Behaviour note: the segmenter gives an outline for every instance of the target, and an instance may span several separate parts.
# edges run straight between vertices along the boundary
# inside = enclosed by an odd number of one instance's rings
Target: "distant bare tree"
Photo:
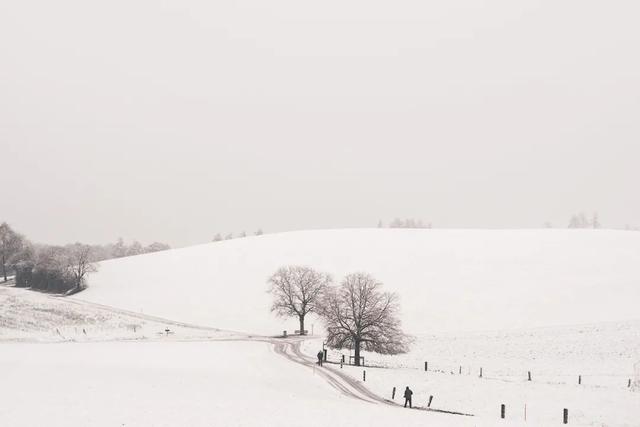
[[[576,214],[571,216],[568,228],[592,228],[596,229],[601,227],[601,223],[600,223],[598,214],[596,211],[589,220],[586,215],[582,212],[583,213]]]
[[[213,241],[214,242],[218,242],[223,240],[222,235],[219,233],[218,233],[214,236]]]
[[[586,217],[587,216],[583,213],[579,213],[571,216],[568,228],[588,228],[589,226],[589,222]]]
[[[259,229],[254,233],[256,236],[260,236],[264,234],[262,229]]]
[[[139,255],[144,253],[144,249],[141,243],[137,241],[133,241],[131,245],[127,248],[126,252],[126,256],[132,256]]]
[[[0,226],[0,254],[2,266],[2,274],[5,282],[8,280],[7,275],[7,267],[13,257],[22,250],[24,239],[21,235],[16,232],[4,221]]]
[[[88,273],[97,272],[97,265],[91,262],[91,246],[77,243],[75,244],[69,245],[65,248],[66,256],[66,271],[70,276],[73,279],[74,287],[71,291],[73,293],[79,292],[85,288],[85,277]]]
[[[409,218],[410,219],[404,219],[396,218],[391,222],[389,224],[389,228],[402,228],[417,229],[432,228],[432,223],[425,223],[421,220],[417,220]]]
[[[158,242],[154,242],[144,248],[144,253],[150,253],[163,251],[171,249],[170,245],[164,243]]]
[[[120,237],[114,245],[112,251],[112,256],[115,258],[119,258],[127,256],[127,250],[128,250],[125,244],[123,239]]]
[[[337,289],[335,288],[326,293],[321,314],[325,321],[327,329],[327,335],[326,342],[330,347],[339,349],[354,348],[355,364],[359,367],[361,349],[385,354],[396,354],[408,352],[409,337],[402,332],[400,322],[398,317],[399,307],[396,294],[381,291],[382,284],[366,273],[356,273],[346,276]]]
[[[294,316],[299,318],[300,335],[304,334],[304,328],[305,316],[311,312],[317,312],[324,292],[331,282],[331,277],[327,274],[321,273],[316,271],[311,268],[303,266],[288,266],[278,269],[268,280],[271,286],[269,290],[274,299],[271,310],[280,316]]]

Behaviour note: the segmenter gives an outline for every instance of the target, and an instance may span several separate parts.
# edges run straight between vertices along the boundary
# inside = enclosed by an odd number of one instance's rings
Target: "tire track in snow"
[[[388,403],[357,383],[358,382],[343,375],[339,375],[332,369],[318,366],[312,359],[303,354],[300,350],[301,341],[293,342],[273,339],[268,341],[274,345],[275,352],[280,355],[293,362],[312,369],[324,379],[335,389],[342,393],[343,395],[369,403]]]
[[[379,404],[383,404],[399,408],[404,406],[391,400],[385,399],[377,395],[364,386],[361,382],[331,366],[318,367],[314,359],[304,354],[301,350],[302,339],[294,342],[284,342],[281,340],[272,339],[268,341],[273,343],[277,353],[282,355],[288,359],[297,363],[314,368],[317,368],[319,373],[335,388],[339,390],[346,395],[370,403]],[[414,406],[412,409],[417,410],[442,413],[451,415],[466,416],[473,416],[473,414],[418,406]],[[289,349],[292,353],[287,352]]]

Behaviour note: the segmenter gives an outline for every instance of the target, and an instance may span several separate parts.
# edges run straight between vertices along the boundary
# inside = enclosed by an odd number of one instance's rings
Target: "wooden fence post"
[[[433,398],[433,395],[430,395],[428,403],[428,407],[430,408]]]
[[[426,360],[424,363],[424,370],[427,371],[428,371],[428,363]]]
[[[531,381],[531,371],[528,371],[528,381]]]
[[[363,381],[366,382],[366,370],[363,370]]]
[[[392,400],[396,399],[395,398],[396,391],[396,387],[394,385],[392,392]]]
[[[462,368],[460,365],[459,370],[459,374],[460,376],[462,372]]]
[[[501,419],[504,419],[506,414],[506,408],[505,404],[501,404]]]
[[[479,377],[482,378],[483,376],[483,369],[481,366],[480,370],[480,374]]]
[[[564,408],[563,413],[563,424],[568,424],[568,409]]]
[[[579,375],[578,382],[579,385],[581,385],[581,375]]]

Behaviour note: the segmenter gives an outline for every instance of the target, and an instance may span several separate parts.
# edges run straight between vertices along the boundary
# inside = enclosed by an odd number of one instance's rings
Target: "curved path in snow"
[[[399,407],[403,406],[393,401],[382,398],[365,387],[361,382],[333,367],[327,364],[319,367],[313,358],[306,355],[301,351],[301,345],[304,339],[289,340],[272,338],[266,340],[274,345],[275,352],[295,363],[311,368],[316,373],[323,377],[331,386],[346,396],[366,402],[376,404],[381,404]],[[473,416],[473,414],[416,406],[412,409],[443,413],[452,415]]]
[[[363,385],[353,378],[326,365],[321,367],[311,358],[303,354],[300,348],[302,340],[293,341],[281,339],[271,339],[269,340],[274,346],[275,352],[295,363],[311,368],[328,382],[331,386],[345,395],[363,401],[371,403],[378,403],[394,405],[394,403],[380,397],[369,390]]]

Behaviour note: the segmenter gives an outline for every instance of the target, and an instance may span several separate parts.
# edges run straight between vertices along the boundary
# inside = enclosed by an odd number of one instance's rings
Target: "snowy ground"
[[[68,298],[7,286],[0,286],[0,342],[7,341],[43,342],[126,340],[140,340],[159,339],[164,340],[187,339],[212,339],[245,336],[242,334],[205,327],[198,327],[142,314],[128,312],[110,307],[101,306],[96,304],[76,301]]]
[[[0,285],[0,371],[5,373],[0,391],[0,426],[141,426],[208,425],[340,426],[345,425],[528,426],[561,426],[563,407],[570,410],[570,426],[640,427],[640,392],[625,387],[640,356],[640,322],[636,311],[640,293],[640,233],[570,230],[490,231],[410,230],[339,230],[254,237],[104,262],[90,280],[90,289],[67,299]],[[329,365],[321,370],[310,362],[323,343],[320,337],[302,342],[294,338],[284,341],[267,337],[297,327],[296,322],[272,317],[265,280],[279,266],[292,263],[309,265],[336,275],[361,270],[371,272],[401,297],[403,323],[416,339],[409,354],[393,357],[365,354],[367,365],[367,381],[362,383],[362,368]],[[434,396],[431,409],[474,414],[470,417],[420,410],[405,410],[384,401],[397,386],[396,403],[407,384],[415,391],[415,405],[425,407],[429,396]],[[500,404],[507,404],[507,421],[499,420]],[[583,326],[539,328],[543,325],[574,323]],[[311,317],[309,323],[321,334],[320,323]],[[339,352],[330,352],[330,360],[339,361]]]
[[[366,385],[374,392],[390,398],[393,386],[399,393],[408,385],[416,392],[416,404],[426,405],[429,396],[434,395],[432,407],[454,411],[469,411],[484,420],[496,419],[501,404],[507,404],[509,420],[524,421],[524,409],[527,404],[527,421],[544,425],[556,425],[565,407],[569,409],[573,423],[597,426],[640,426],[640,392],[633,392],[628,387],[628,381],[634,376],[634,363],[640,361],[640,322],[618,322],[593,325],[533,329],[514,331],[417,336],[410,353],[398,356],[383,356],[364,352],[365,363],[386,368],[358,368],[344,365],[344,371],[361,381],[363,369],[367,371]],[[304,342],[303,349],[306,354],[313,355],[322,347],[322,338]],[[340,362],[342,353],[349,360],[350,351],[328,351],[329,361]],[[424,371],[424,361],[428,361],[428,372]],[[532,382],[528,381],[528,371],[532,372]],[[479,378],[480,367],[484,378]]]
[[[457,419],[452,424],[451,416],[407,410],[358,401],[340,394],[310,368],[294,364],[276,354],[270,344],[243,342],[160,342],[56,344],[0,344],[0,364],[3,368],[3,385],[0,389],[0,425],[16,427],[123,426],[308,426],[401,425],[407,426],[440,425],[474,426],[473,419]]]

